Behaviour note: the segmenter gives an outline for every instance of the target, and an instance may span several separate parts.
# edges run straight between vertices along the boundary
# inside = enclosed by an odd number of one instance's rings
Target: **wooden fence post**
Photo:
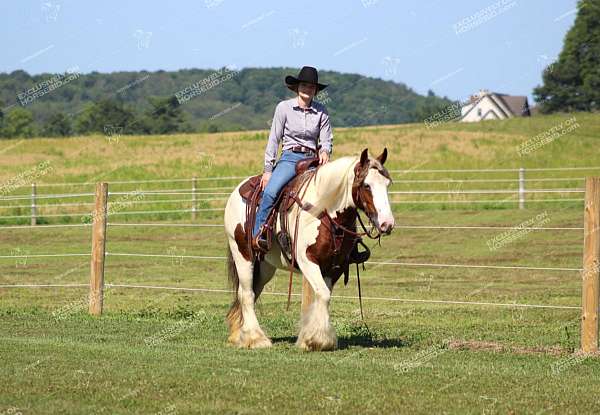
[[[31,199],[31,226],[35,226],[37,222],[36,215],[36,184],[32,182]]]
[[[599,328],[598,315],[600,283],[600,177],[587,177],[586,181],[584,219],[584,246],[582,280],[582,309],[581,332],[581,350],[586,353],[598,352],[598,334]]]
[[[95,206],[92,218],[92,241],[91,264],[89,301],[89,314],[97,316],[102,314],[103,307],[104,283],[104,267],[106,239],[106,227],[108,211],[107,212],[108,183],[97,183],[95,194]]]
[[[197,193],[196,195],[197,189],[197,178],[195,175],[192,180],[192,220],[195,221],[197,217]]]
[[[525,207],[525,169],[521,167],[519,170],[519,209],[524,209]]]
[[[304,276],[302,279],[302,293],[301,312],[303,316],[306,314],[310,306],[314,300],[313,291],[311,286],[308,280]]]

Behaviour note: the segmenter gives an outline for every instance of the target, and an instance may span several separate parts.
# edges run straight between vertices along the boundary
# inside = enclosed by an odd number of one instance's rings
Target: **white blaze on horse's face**
[[[373,203],[376,210],[376,215],[371,219],[375,222],[374,224],[383,232],[389,234],[394,226],[394,219],[388,197],[388,187],[392,181],[383,175],[375,168],[370,168],[364,180],[364,184],[369,186],[373,200]]]

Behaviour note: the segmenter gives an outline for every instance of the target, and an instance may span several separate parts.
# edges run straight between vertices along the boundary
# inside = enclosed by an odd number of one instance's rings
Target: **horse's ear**
[[[363,167],[368,161],[368,148],[366,148],[362,151],[360,159],[360,163]]]
[[[377,159],[382,165],[384,164],[387,158],[387,148],[384,148],[384,149],[381,155],[378,156]]]

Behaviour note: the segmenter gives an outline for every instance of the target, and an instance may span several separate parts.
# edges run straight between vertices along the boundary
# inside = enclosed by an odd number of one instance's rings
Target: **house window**
[[[482,115],[482,110],[483,109],[479,108],[477,110],[477,116],[481,117]]]

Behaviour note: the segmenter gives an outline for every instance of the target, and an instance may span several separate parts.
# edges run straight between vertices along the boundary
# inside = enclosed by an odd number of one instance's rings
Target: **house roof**
[[[487,96],[495,103],[499,110],[507,116],[509,116],[504,109],[506,109],[510,112],[512,116],[529,116],[530,114],[527,98],[526,96],[515,96],[483,90],[478,97],[477,96],[472,97],[470,104],[473,106],[464,114],[462,118],[466,117],[477,105],[479,102]],[[475,100],[472,99],[477,97]]]
[[[529,108],[527,98],[526,96],[512,96],[504,94],[499,94],[495,93],[505,104],[513,114],[513,115],[518,116],[530,115],[529,112]]]

